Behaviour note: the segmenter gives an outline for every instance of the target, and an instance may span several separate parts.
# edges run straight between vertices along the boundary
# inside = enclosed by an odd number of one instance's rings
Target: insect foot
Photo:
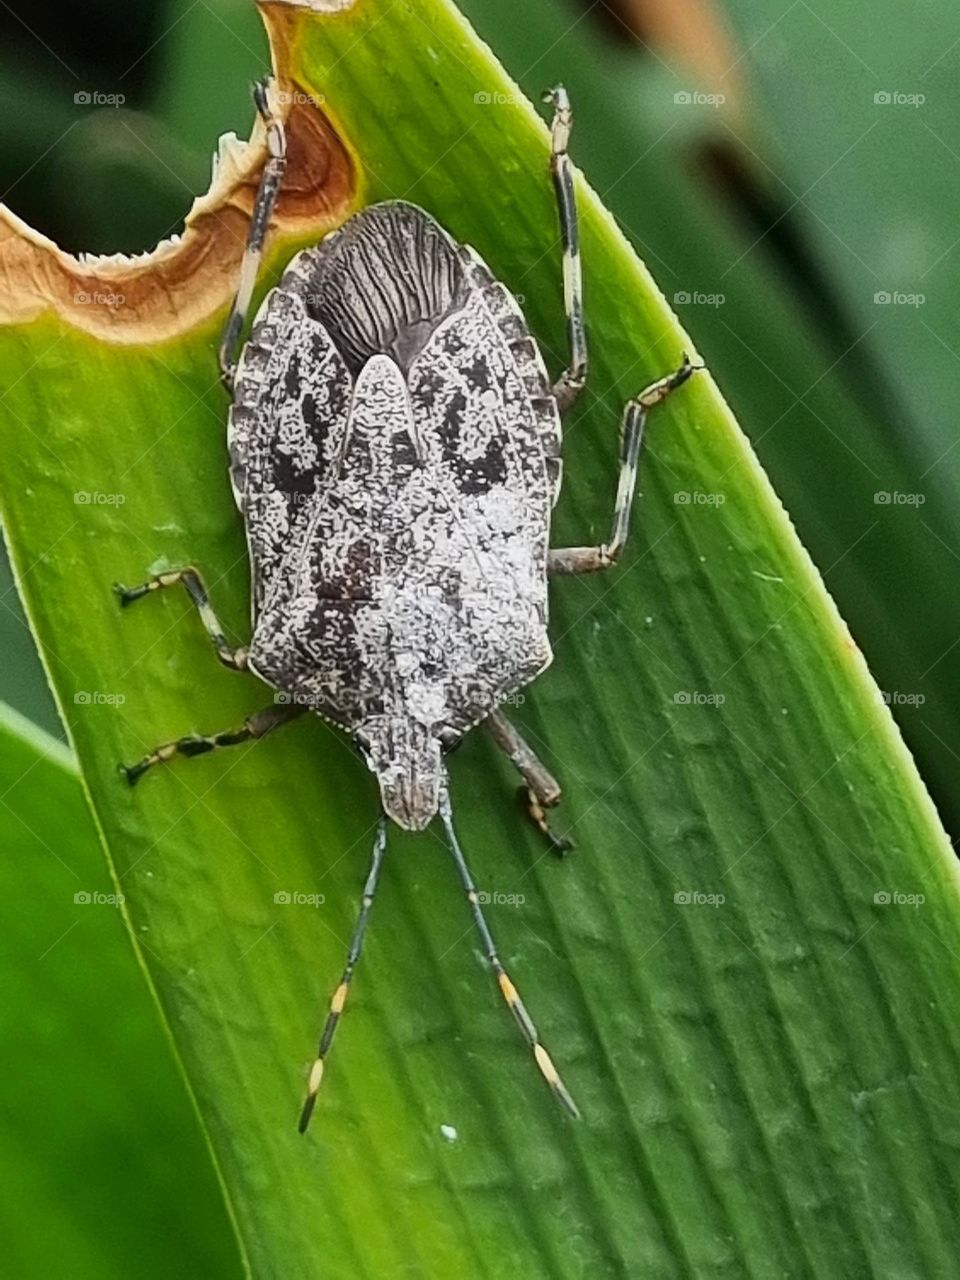
[[[565,835],[560,835],[553,831],[548,820],[547,809],[556,805],[560,799],[559,793],[549,801],[537,794],[534,789],[527,787],[520,787],[519,794],[531,819],[547,840],[552,852],[563,858],[576,847],[573,839]]]

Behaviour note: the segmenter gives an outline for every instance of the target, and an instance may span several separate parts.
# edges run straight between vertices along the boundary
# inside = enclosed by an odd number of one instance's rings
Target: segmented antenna
[[[562,1080],[547,1051],[540,1041],[538,1031],[517,990],[503,966],[479,903],[478,893],[453,827],[448,787],[445,777],[441,782],[439,811],[475,923],[481,937],[486,954],[495,974],[500,991],[533,1053],[537,1065],[557,1099],[572,1116],[580,1118],[579,1109]]]
[[[316,1057],[310,1072],[306,1096],[299,1119],[298,1130],[303,1134],[308,1127],[322,1080],[327,1056],[347,997],[351,980],[361,952],[368,919],[378,882],[386,845],[386,815],[380,817],[373,849],[371,865],[364,888],[360,909],[348,950],[347,960],[341,979],[332,996],[326,1020],[320,1038]]]

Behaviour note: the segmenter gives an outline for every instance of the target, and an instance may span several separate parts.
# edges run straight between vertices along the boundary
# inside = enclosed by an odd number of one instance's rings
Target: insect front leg
[[[567,150],[572,127],[572,112],[567,92],[561,85],[544,93],[543,100],[553,105],[554,113],[551,125],[551,148],[550,167],[556,195],[563,248],[563,284],[570,362],[552,389],[561,413],[571,406],[584,386],[587,374],[587,349],[583,315],[583,293],[578,220],[572,170]]]
[[[160,745],[132,766],[121,765],[120,769],[130,784],[134,785],[147,770],[156,765],[168,762],[176,756],[190,757],[208,753],[217,749],[259,739],[303,713],[306,708],[298,704],[283,703],[269,706],[249,716],[240,727],[210,735],[188,735],[174,741]]]
[[[545,836],[556,853],[562,855],[574,847],[570,838],[558,836],[550,828],[545,810],[559,804],[562,792],[559,784],[513,724],[499,710],[491,713],[484,723],[491,735],[524,779],[526,786],[527,810],[534,823]]]
[[[194,567],[188,567],[160,574],[137,586],[129,588],[116,583],[114,589],[119,597],[122,606],[126,606],[156,590],[182,584],[194,605],[219,659],[226,667],[239,671],[245,670],[247,665],[247,647],[234,648],[228,644],[221,625],[210,603],[202,577]]]
[[[671,391],[686,382],[696,369],[684,354],[682,366],[675,372],[653,383],[625,406],[621,428],[620,472],[613,520],[609,541],[598,546],[555,549],[548,552],[548,572],[555,574],[574,574],[592,572],[610,567],[619,559],[626,542],[632,505],[635,494],[638,462],[642,443],[644,426],[648,411],[667,397]]]
[[[218,352],[221,374],[228,389],[232,391],[236,362],[236,350],[257,280],[266,233],[286,167],[286,136],[282,120],[271,111],[268,94],[270,79],[265,77],[254,84],[253,93],[255,103],[266,130],[268,157],[263,169],[251,217],[247,241],[241,265],[238,289],[221,340]]]

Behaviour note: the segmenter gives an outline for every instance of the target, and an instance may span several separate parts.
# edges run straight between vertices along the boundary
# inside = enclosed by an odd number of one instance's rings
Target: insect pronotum
[[[231,401],[228,432],[233,490],[245,523],[252,570],[252,640],[244,649],[229,645],[195,567],[165,572],[134,588],[117,587],[123,604],[178,583],[186,589],[223,665],[254,674],[277,691],[276,701],[233,730],[167,742],[124,771],[131,784],[156,764],[258,738],[310,709],[350,733],[379,782],[382,814],[343,973],[330,1001],[298,1126],[306,1130],[361,950],[386,848],[388,819],[416,831],[439,815],[479,938],[499,988],[548,1085],[569,1114],[579,1113],[497,951],[453,824],[444,755],[474,726],[484,723],[525,781],[531,816],[559,852],[567,845],[551,832],[545,813],[560,799],[560,787],[501,709],[505,698],[537,677],[552,658],[547,632],[547,583],[550,575],[593,572],[615,564],[626,541],[646,414],[694,372],[689,360],[630,400],[623,411],[620,472],[610,537],[598,546],[549,549],[550,515],[561,485],[561,416],[585,386],[587,367],[576,200],[567,150],[573,116],[562,86],[543,95],[553,108],[550,166],[559,210],[569,363],[553,384],[515,298],[471,248],[458,244],[425,210],[398,200],[365,207],[322,242],[299,253],[263,302],[238,360],[237,349],[258,274],[264,239],[287,163],[283,120],[272,111],[269,80],[254,87],[268,148],[234,301],[218,354]]]

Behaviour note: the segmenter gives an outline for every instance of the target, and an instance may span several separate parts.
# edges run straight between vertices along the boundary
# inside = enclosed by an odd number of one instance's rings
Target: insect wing
[[[254,617],[261,608],[292,545],[296,543],[310,517],[313,500],[336,469],[346,429],[352,387],[350,373],[325,329],[307,315],[302,297],[279,286],[265,300],[238,368],[228,434],[234,494],[245,520],[252,565]]]

